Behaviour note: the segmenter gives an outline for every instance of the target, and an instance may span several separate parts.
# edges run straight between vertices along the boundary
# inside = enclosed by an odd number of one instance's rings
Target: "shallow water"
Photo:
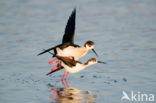
[[[156,0],[111,0],[107,1],[93,0],[78,0],[73,2],[69,0],[65,1],[61,0],[56,1],[50,0],[1,0],[0,3],[0,103],[35,103],[66,102],[68,103],[73,102],[84,102],[109,103],[130,102],[127,100],[121,101],[122,91],[129,93],[132,91],[156,95],[156,34]],[[95,41],[95,49],[100,56],[96,59],[107,62],[107,64],[98,64],[91,66],[76,74],[70,74],[67,81],[69,88],[64,88],[64,87],[60,80],[64,71],[60,71],[50,76],[44,75],[49,72],[52,66],[47,63],[52,59],[50,54],[40,55],[42,56],[35,56],[44,49],[45,49],[60,43],[62,38],[67,20],[74,7],[78,8],[77,9],[76,25],[75,44],[84,45],[85,41],[90,40]],[[85,62],[88,59],[92,57],[97,57],[90,51],[81,61]]]

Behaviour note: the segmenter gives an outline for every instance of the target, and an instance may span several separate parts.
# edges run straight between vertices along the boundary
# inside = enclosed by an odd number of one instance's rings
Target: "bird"
[[[74,8],[74,11],[73,9],[72,13],[69,18],[67,24],[65,28],[65,32],[63,36],[62,43],[62,44],[57,45],[51,48],[47,49],[42,52],[38,54],[38,56],[45,53],[50,51],[53,50],[54,50],[54,54],[53,57],[55,57],[55,55],[66,56],[71,56],[75,58],[77,60],[87,54],[88,50],[92,50],[96,55],[97,56],[99,55],[95,52],[94,47],[94,42],[89,40],[89,41],[86,42],[82,47],[76,44],[74,44],[75,27],[76,12],[76,8]],[[54,61],[57,60],[56,58]]]
[[[76,73],[84,69],[89,66],[97,63],[101,63],[106,64],[106,62],[98,61],[97,59],[93,58],[90,59],[85,63],[84,64],[79,61],[75,60],[74,59],[74,58],[60,56],[56,55],[56,56],[58,59],[60,65],[64,68],[65,68],[65,71],[61,79],[63,82],[63,79],[67,80],[66,79],[69,73]]]
[[[63,36],[62,43],[62,44],[57,45],[51,48],[47,49],[42,52],[38,54],[38,56],[48,52],[52,50],[54,51],[53,56],[54,58],[57,55],[63,56],[74,57],[75,60],[77,60],[87,54],[88,50],[92,50],[96,55],[97,56],[99,55],[95,52],[94,47],[94,42],[89,40],[83,45],[85,46],[80,46],[76,44],[74,44],[75,27],[76,22],[75,18],[76,20],[76,9],[75,7],[71,14],[67,22],[67,24],[65,28],[65,32]],[[56,69],[60,70],[63,69],[63,68],[59,66],[59,64],[55,66],[52,70],[56,70]],[[54,64],[52,63],[58,62],[58,59],[56,58],[52,60],[48,63],[50,64]],[[52,73],[48,73],[47,75],[51,74]],[[61,68],[58,68],[59,67]]]

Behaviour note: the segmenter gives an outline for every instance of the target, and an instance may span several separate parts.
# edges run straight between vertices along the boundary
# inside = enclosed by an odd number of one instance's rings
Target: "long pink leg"
[[[65,71],[61,79],[62,82],[66,73],[66,71]]]
[[[52,63],[58,62],[58,59],[56,58],[54,59],[50,61],[49,60],[49,64],[54,64]]]
[[[63,85],[65,89],[66,87],[66,86],[63,80],[61,80],[61,81]]]
[[[61,81],[64,87],[65,88],[69,87],[67,80],[63,80]],[[64,81],[65,81],[65,82],[64,83]]]
[[[58,64],[53,68],[50,70],[53,71],[57,69],[57,67],[58,69],[60,65]]]
[[[67,80],[65,78],[66,87],[69,87]]]
[[[68,71],[66,74],[65,81],[69,73]]]
[[[62,85],[63,83],[64,88],[69,87],[68,83],[67,83],[66,79],[69,73],[70,72],[67,72],[65,71],[61,79]],[[65,80],[65,83],[64,82],[63,80]],[[64,78],[65,76],[65,79]]]

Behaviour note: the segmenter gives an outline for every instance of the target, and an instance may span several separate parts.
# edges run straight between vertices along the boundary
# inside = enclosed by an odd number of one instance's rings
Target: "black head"
[[[96,55],[97,56],[99,55],[95,52],[94,47],[94,42],[92,41],[87,41],[84,46],[89,50],[92,50]]]

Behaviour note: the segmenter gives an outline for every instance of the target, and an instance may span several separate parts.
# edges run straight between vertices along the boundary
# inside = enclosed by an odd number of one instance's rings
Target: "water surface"
[[[68,0],[66,1],[60,0],[56,1],[50,0],[1,0],[0,3],[0,103],[49,103],[67,101],[68,103],[74,101],[80,102],[111,103],[121,103],[122,91],[129,93],[133,90],[134,91],[144,93],[149,93],[156,94],[156,34],[156,0],[108,0],[110,1],[102,0],[82,0],[72,1]],[[93,40],[95,43],[95,49],[100,56],[96,59],[107,62],[107,65],[99,64],[91,66],[76,74],[70,74],[67,80],[69,87],[65,89],[60,80],[64,71],[60,71],[50,76],[44,75],[48,73],[53,66],[47,64],[52,59],[50,54],[40,55],[42,56],[35,56],[44,49],[45,49],[60,43],[62,38],[67,20],[74,7],[78,8],[77,9],[75,43],[83,46],[86,40]],[[80,61],[84,62],[90,58],[96,57],[91,51]],[[129,102],[125,100],[124,102]]]

